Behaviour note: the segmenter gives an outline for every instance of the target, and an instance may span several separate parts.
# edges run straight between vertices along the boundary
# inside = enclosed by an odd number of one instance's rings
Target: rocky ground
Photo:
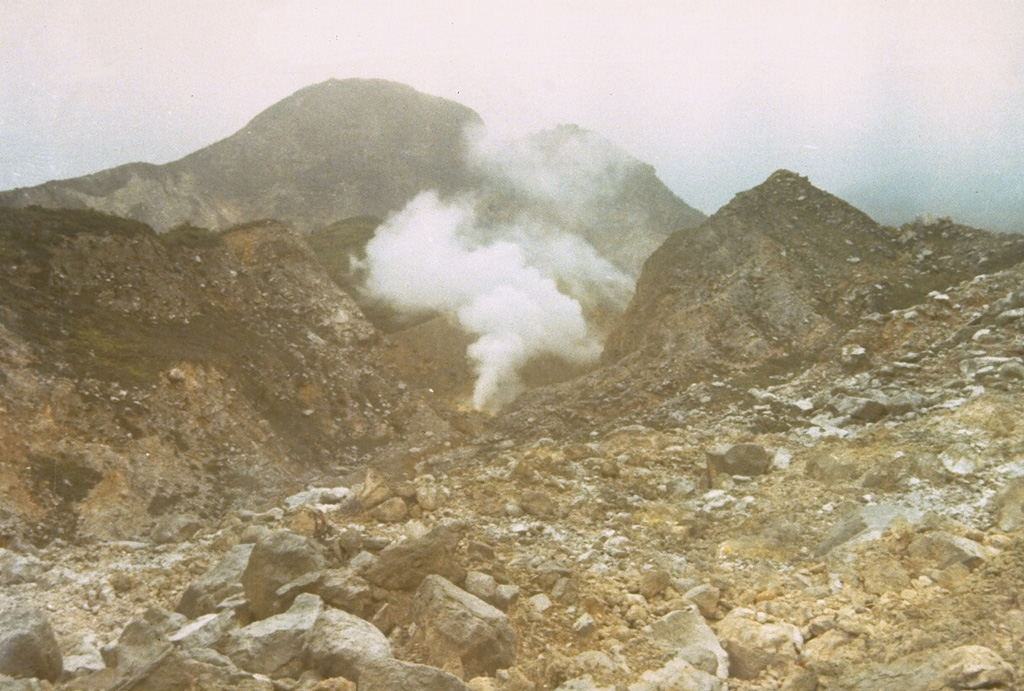
[[[1013,267],[934,292],[918,305],[863,317],[821,360],[758,378],[745,371],[697,381],[653,406],[616,415],[551,415],[548,399],[516,411],[490,428],[430,449],[410,449],[402,462],[351,480],[321,478],[322,485],[252,510],[232,510],[202,522],[171,510],[140,539],[53,541],[39,546],[13,539],[0,554],[4,619],[0,629],[0,669],[18,678],[0,682],[1,689],[333,689],[615,690],[1011,689],[1024,687],[1024,426],[1019,413],[1024,395],[1024,270]]]

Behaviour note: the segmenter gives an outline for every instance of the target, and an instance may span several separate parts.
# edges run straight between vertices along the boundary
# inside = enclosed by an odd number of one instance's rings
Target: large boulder
[[[940,570],[956,564],[962,564],[969,569],[973,570],[983,563],[992,555],[992,551],[974,540],[956,535],[943,531],[931,531],[923,534],[910,543],[907,549],[908,556],[923,563],[934,563]]]
[[[21,678],[39,678],[53,681],[59,678],[63,671],[63,663],[61,653],[47,615],[42,610],[25,607],[15,607],[0,612],[0,674]]]
[[[305,648],[308,636],[323,608],[322,600],[316,595],[305,593],[297,596],[292,605],[286,612],[257,621],[232,632],[221,649],[239,668],[251,672],[275,677],[290,676],[297,677],[305,667]]]
[[[220,602],[243,591],[241,581],[254,547],[252,544],[240,544],[231,548],[216,565],[191,584],[184,592],[175,610],[192,620],[214,611]]]
[[[376,602],[373,597],[371,586],[365,579],[347,569],[332,569],[325,572],[316,592],[320,595],[326,604],[332,607],[344,610],[363,618],[370,618],[376,609]]]
[[[0,585],[7,585],[21,583],[32,582],[39,579],[51,566],[30,555],[24,555],[9,549],[0,548]]]
[[[1002,659],[997,653],[986,647],[975,645],[965,645],[956,648],[949,652],[944,661],[946,665],[944,675],[946,684],[954,689],[979,689],[1005,687],[1013,682],[1015,677],[1013,666]]]
[[[415,590],[428,574],[438,574],[454,578],[458,569],[451,559],[459,538],[457,533],[447,526],[438,526],[422,537],[412,538],[390,545],[380,552],[377,559],[365,574],[366,580],[376,586],[392,590]]]
[[[363,671],[358,680],[357,691],[468,691],[468,687],[458,678],[440,669],[424,665],[410,663],[392,659],[376,663]]]
[[[699,670],[714,675],[720,679],[726,679],[729,675],[729,657],[713,631],[704,619],[696,605],[690,605],[681,609],[673,611],[650,624],[644,631],[652,638],[667,644],[677,649],[677,656]]]
[[[804,641],[798,628],[789,623],[760,623],[753,618],[748,618],[752,613],[736,608],[718,624],[718,638],[729,655],[731,675],[741,679],[754,679],[768,667],[783,668],[796,662]]]
[[[748,476],[757,476],[767,472],[772,462],[772,455],[759,444],[751,443],[741,443],[728,446],[721,446],[706,452],[709,475],[714,477],[720,474]]]
[[[301,576],[324,569],[326,561],[317,545],[309,539],[289,531],[276,531],[262,538],[255,544],[241,579],[243,588],[253,618],[260,619],[282,612],[289,604],[288,599],[276,593],[280,588]]]
[[[375,663],[393,658],[388,640],[375,626],[360,618],[342,610],[327,607],[322,610],[307,638],[306,649],[310,665],[325,677],[341,677],[358,681],[363,670]]]
[[[460,661],[466,677],[491,676],[499,669],[512,666],[515,660],[516,636],[506,615],[494,607],[439,576],[430,575],[425,577],[416,593],[413,608],[413,616],[433,662],[441,665],[454,658]]]
[[[722,680],[716,676],[696,668],[681,657],[676,657],[657,670],[651,670],[643,673],[639,682],[630,685],[629,691],[722,691],[726,688]]]
[[[155,624],[142,618],[131,622],[125,627],[116,641],[104,647],[101,652],[108,669],[88,678],[91,684],[98,684],[100,688],[135,689],[145,689],[149,691],[169,691],[173,689],[187,688],[195,670],[186,669],[187,661],[164,636],[160,630],[160,623]]]

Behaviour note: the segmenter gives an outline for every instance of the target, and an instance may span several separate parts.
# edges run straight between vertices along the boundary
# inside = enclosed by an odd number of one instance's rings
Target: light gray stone
[[[216,613],[205,614],[195,620],[191,621],[168,637],[168,641],[184,649],[196,648],[214,648],[225,639],[231,629],[237,625],[237,617],[231,609]]]
[[[0,611],[0,673],[17,678],[34,677],[54,681],[58,679],[63,671],[62,656],[47,614],[42,610],[26,607],[16,607]]]
[[[596,622],[591,614],[585,613],[574,622],[572,629],[574,634],[580,637],[586,637],[594,633],[597,627]]]
[[[760,623],[752,618],[747,618],[753,613],[737,610],[733,611],[718,624],[718,635],[722,645],[729,654],[732,675],[741,679],[754,679],[763,671],[770,667],[784,667],[795,663],[803,644],[802,634],[796,626],[786,623]]]
[[[730,659],[715,633],[705,621],[696,605],[691,605],[669,613],[645,627],[644,632],[654,639],[669,644],[678,650],[678,656],[698,669],[712,674],[721,679],[725,679],[729,676]]]
[[[129,623],[115,642],[103,648],[101,652],[106,666],[115,670],[115,679],[109,688],[126,689],[144,689],[156,691],[167,691],[171,689],[188,688],[191,671],[187,667],[185,660],[172,644],[148,621],[140,619]]]
[[[982,689],[1003,687],[1013,682],[1015,676],[1013,667],[991,649],[976,645],[966,645],[953,649],[946,657],[946,665],[944,676],[946,684],[953,689]]]
[[[0,585],[9,585],[36,581],[51,567],[34,556],[21,554],[12,550],[0,548]]]
[[[368,618],[375,612],[376,606],[370,585],[366,580],[357,574],[347,569],[333,569],[325,571],[317,591],[327,605],[349,612],[363,618]]]
[[[383,633],[370,623],[345,611],[328,607],[321,611],[306,640],[306,650],[311,666],[325,677],[343,677],[357,682],[363,670],[371,664],[392,658],[390,645]]]
[[[355,493],[347,487],[314,487],[290,496],[284,500],[285,507],[289,510],[296,510],[302,507],[314,507],[325,505],[337,506],[348,504],[356,499]]]
[[[498,585],[496,580],[492,575],[476,571],[469,571],[466,575],[464,589],[468,592],[490,604],[494,604],[496,594]]]
[[[63,656],[63,662],[64,674],[68,676],[75,676],[85,673],[100,671],[106,667],[100,651],[98,638],[95,634],[88,633],[74,636],[67,644],[66,652]]]
[[[425,484],[417,487],[415,496],[418,504],[424,511],[433,511],[439,508],[445,504],[449,497],[448,490],[436,484]]]
[[[658,670],[651,670],[643,673],[639,681],[629,686],[629,691],[724,691],[725,687],[722,680],[716,676],[696,668],[682,657],[675,657]]]
[[[293,604],[286,612],[262,619],[231,632],[226,641],[219,649],[240,668],[253,673],[265,674],[271,677],[297,676],[305,667],[305,644],[309,633],[323,609],[323,604],[319,596],[307,593],[298,595]]]
[[[276,531],[259,540],[254,547],[241,578],[243,589],[254,617],[260,619],[282,612],[290,603],[277,596],[278,589],[305,574],[323,569],[326,562],[316,544],[304,537],[289,531]]]
[[[916,538],[907,548],[908,554],[911,558],[934,563],[940,570],[959,563],[972,570],[986,561],[991,553],[982,545],[970,539],[942,531],[930,531]]]
[[[511,667],[515,662],[516,637],[507,617],[504,613],[439,576],[431,575],[425,578],[416,593],[413,608],[413,618],[422,634],[426,648],[431,654],[431,660],[440,665],[453,658],[460,659],[467,678],[484,675],[492,676],[497,669]]]
[[[495,593],[494,605],[499,609],[507,612],[511,606],[517,602],[520,596],[520,588],[512,584],[501,584],[497,586]]]
[[[710,584],[701,584],[686,591],[682,597],[694,603],[698,608],[702,616],[706,619],[710,618],[715,614],[721,594],[720,589]]]
[[[720,474],[750,476],[757,476],[766,473],[771,465],[772,457],[761,445],[753,443],[742,443],[729,446],[721,446],[713,450],[706,452],[708,469],[712,477]]]
[[[253,549],[253,544],[240,544],[231,548],[216,565],[201,576],[186,589],[175,610],[191,619],[213,612],[220,602],[243,591],[241,580]]]
[[[193,514],[186,514],[168,513],[157,520],[150,533],[150,538],[154,544],[166,544],[182,542],[193,537],[202,526],[202,522]]]
[[[440,669],[428,666],[395,660],[388,660],[372,665],[362,672],[357,683],[357,691],[469,691],[467,686],[458,678]]]

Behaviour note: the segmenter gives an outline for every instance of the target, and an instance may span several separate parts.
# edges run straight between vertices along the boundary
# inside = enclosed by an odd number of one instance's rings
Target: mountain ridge
[[[304,233],[353,217],[370,216],[382,219],[398,211],[418,193],[432,189],[444,197],[472,194],[487,178],[474,158],[471,132],[484,129],[484,122],[474,110],[450,100],[418,91],[409,85],[378,79],[332,79],[302,88],[260,112],[236,133],[167,164],[128,163],[84,176],[0,192],[0,205],[21,207],[35,205],[52,208],[88,208],[139,220],[162,232],[183,223],[215,229],[264,218],[277,219]],[[621,253],[620,263],[635,274],[644,257],[672,230],[699,222],[705,216],[683,202],[660,181],[652,167],[619,152],[638,166],[618,188],[608,187],[610,198],[582,217],[579,226],[597,226],[598,243],[626,225],[641,228],[639,235],[653,235],[634,250],[622,250],[623,241],[604,241],[604,248]],[[492,202],[502,215],[517,215],[523,208],[498,195]],[[552,133],[567,132],[576,126],[563,126],[535,135],[536,140],[558,141]]]
[[[52,181],[39,186],[0,193],[0,203],[13,206],[88,207],[141,220],[162,231],[184,222],[215,229],[271,216],[304,231],[355,215],[383,215],[406,202],[424,185],[450,190],[454,184],[443,171],[459,171],[463,127],[483,121],[469,108],[395,82],[356,79],[327,81],[306,87],[262,111],[238,132],[177,160],[162,165],[132,163],[67,181]],[[417,179],[400,180],[392,173],[398,158]],[[362,171],[345,184],[337,184],[339,168]],[[388,118],[375,117],[383,110]]]

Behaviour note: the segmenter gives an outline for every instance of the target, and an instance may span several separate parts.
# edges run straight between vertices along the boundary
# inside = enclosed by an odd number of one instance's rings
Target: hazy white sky
[[[476,1],[121,0],[0,0],[0,190],[74,176],[131,161],[167,162],[233,133],[261,110],[302,87],[332,77],[384,77],[459,101],[477,110],[491,128],[513,134],[568,121],[598,131],[656,167],[663,180],[686,201],[709,213],[780,166],[795,170],[885,222],[906,220],[921,212],[938,212],[981,226],[1024,230],[1024,4],[1013,0],[841,1],[618,0]]]

